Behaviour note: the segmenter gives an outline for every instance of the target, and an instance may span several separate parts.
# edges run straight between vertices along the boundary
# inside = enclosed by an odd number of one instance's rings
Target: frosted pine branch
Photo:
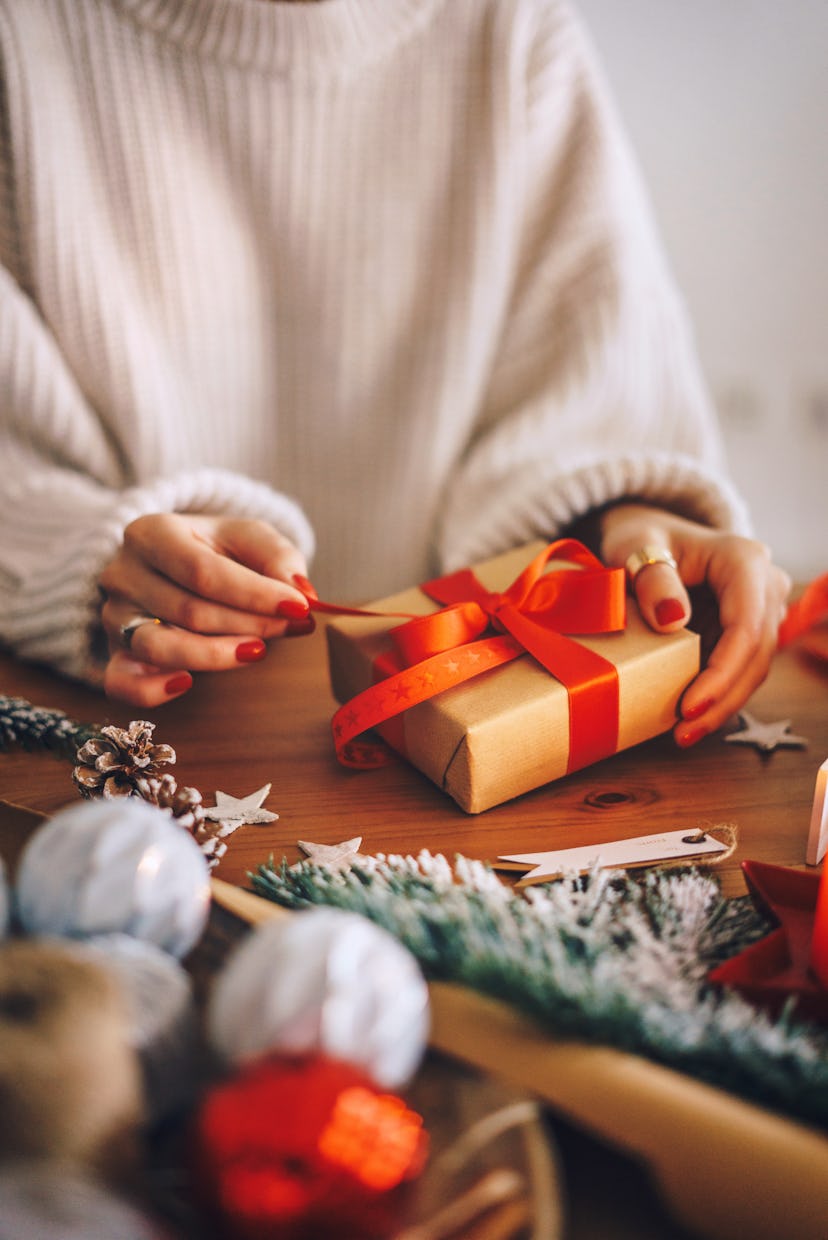
[[[0,695],[0,752],[18,746],[30,751],[43,750],[51,751],[58,757],[73,761],[79,747],[100,734],[100,725],[80,723],[67,717],[63,711],[35,706],[24,699]]]
[[[747,899],[725,901],[714,878],[696,871],[647,872],[643,877],[602,870],[516,893],[481,863],[458,857],[454,868],[443,858],[425,852],[413,857],[383,856],[356,860],[349,872],[332,874],[315,865],[262,864],[251,878],[256,893],[294,909],[323,903],[357,912],[382,925],[414,953],[429,978],[455,982],[507,1002],[536,1019],[554,1035],[602,1043],[637,1053],[813,1123],[828,1126],[828,1033],[784,1015],[777,1021],[759,1012],[736,994],[709,989],[705,979],[711,967],[767,933],[768,925]]]

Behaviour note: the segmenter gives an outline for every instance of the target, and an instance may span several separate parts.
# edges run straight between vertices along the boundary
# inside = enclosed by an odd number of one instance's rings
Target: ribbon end
[[[391,764],[396,760],[391,750],[382,741],[368,741],[352,740],[336,748],[337,757],[340,764],[350,769],[361,770],[378,769]]]

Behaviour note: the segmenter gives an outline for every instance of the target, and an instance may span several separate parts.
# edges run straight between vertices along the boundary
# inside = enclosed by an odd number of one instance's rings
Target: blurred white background
[[[639,158],[668,254],[693,318],[701,358],[726,436],[731,471],[752,509],[757,534],[772,546],[777,561],[801,580],[828,569],[828,0],[573,0],[591,32]]]

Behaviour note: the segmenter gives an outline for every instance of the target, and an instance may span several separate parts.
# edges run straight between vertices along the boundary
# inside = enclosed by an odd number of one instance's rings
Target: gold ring
[[[625,563],[625,569],[631,585],[634,583],[638,575],[644,568],[654,564],[664,564],[677,571],[678,566],[674,557],[668,549],[653,545],[646,545],[630,554]]]
[[[150,623],[150,624],[159,625],[163,623],[159,618],[146,614],[136,614],[128,619],[119,629],[121,644],[126,649],[130,651],[135,632],[143,625]]]

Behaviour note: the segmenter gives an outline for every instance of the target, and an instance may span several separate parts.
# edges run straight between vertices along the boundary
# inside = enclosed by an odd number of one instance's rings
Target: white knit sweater
[[[680,302],[669,280],[627,146],[578,23],[558,0],[332,0],[306,5],[260,0],[0,0],[0,641],[76,676],[94,676],[89,646],[97,609],[96,579],[132,518],[156,510],[227,512],[266,518],[316,556],[311,575],[328,598],[368,599],[539,535],[552,536],[590,508],[628,494],[647,498],[718,525],[745,530],[745,513],[721,472],[720,446]]]

